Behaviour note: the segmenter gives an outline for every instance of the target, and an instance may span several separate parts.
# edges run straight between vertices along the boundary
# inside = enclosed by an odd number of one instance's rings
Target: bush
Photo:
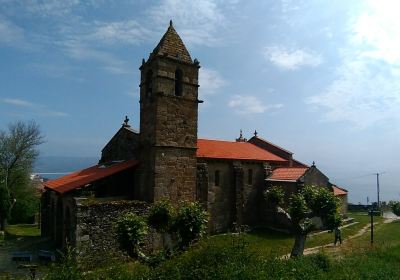
[[[138,255],[140,251],[139,249],[140,245],[143,241],[144,238],[147,233],[147,225],[143,217],[137,215],[133,213],[128,213],[121,216],[117,223],[116,228],[117,236],[122,248],[126,250],[130,255]]]
[[[198,202],[184,202],[181,206],[179,210],[174,224],[174,228],[177,232],[180,240],[179,245],[180,248],[183,249],[187,248],[194,240],[200,238],[205,232],[206,226],[208,219],[208,215],[207,213]]]
[[[400,216],[400,201],[390,201],[389,204],[390,208],[391,206],[392,211],[395,215]]]
[[[157,231],[162,233],[170,231],[176,214],[174,208],[169,201],[165,200],[164,200],[157,202],[151,207],[150,212],[147,219],[148,223],[148,225],[152,227]]]
[[[84,278],[83,272],[79,270],[78,265],[76,261],[75,255],[75,251],[72,247],[67,247],[67,251],[62,257],[60,263],[54,264],[50,267],[50,272],[42,279],[47,280],[77,280]]]
[[[285,195],[283,189],[280,187],[274,186],[270,188],[269,188],[264,192],[264,196],[267,201],[271,204],[271,206],[275,207],[283,204],[284,198]]]

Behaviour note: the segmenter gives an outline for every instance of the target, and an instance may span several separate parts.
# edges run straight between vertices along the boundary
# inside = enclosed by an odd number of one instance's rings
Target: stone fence
[[[76,198],[76,248],[79,258],[84,261],[97,264],[110,259],[122,259],[127,257],[126,253],[121,250],[118,242],[115,228],[116,222],[121,215],[128,212],[134,213],[140,215],[147,215],[151,204],[145,202],[139,201],[118,200],[114,201],[93,201],[83,198]],[[148,252],[160,246],[160,236],[153,232],[149,232],[146,238],[143,250]]]

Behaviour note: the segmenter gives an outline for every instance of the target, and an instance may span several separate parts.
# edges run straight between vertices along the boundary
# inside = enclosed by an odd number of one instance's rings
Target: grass
[[[346,242],[342,245],[318,254],[289,260],[279,260],[275,257],[287,252],[279,252],[279,250],[290,250],[294,238],[288,234],[282,234],[266,230],[257,230],[245,235],[221,235],[206,238],[188,251],[164,262],[159,266],[152,268],[137,262],[111,264],[89,273],[85,273],[75,270],[76,278],[61,277],[61,270],[68,274],[71,270],[67,267],[60,269],[55,268],[53,274],[50,273],[46,279],[79,279],[83,277],[87,279],[175,279],[179,280],[188,279],[400,279],[400,267],[398,263],[400,259],[400,221],[384,225],[381,218],[376,218],[378,223],[375,229],[375,240],[374,247],[370,245],[368,232],[361,236]],[[369,223],[369,216],[355,213],[351,215],[360,223],[342,230],[348,236],[353,235]],[[325,233],[310,238],[308,246],[322,245],[327,241],[332,243],[333,233]]]
[[[248,244],[249,250],[254,253],[266,256],[274,255],[279,256],[287,254],[291,251],[294,241],[293,235],[286,233],[282,233],[265,229],[259,229],[251,232],[246,235],[245,240]],[[349,216],[354,219],[355,224],[342,229],[342,235],[344,239],[357,233],[370,222],[370,217],[364,213],[356,212],[358,213],[349,213]],[[325,245],[333,242],[334,238],[333,233],[326,232],[320,234],[308,237],[306,243],[306,248],[308,248]],[[234,239],[231,234],[225,234],[223,235],[211,236],[201,242],[213,245],[211,246],[223,247],[231,245]],[[382,217],[374,217],[374,222],[382,222]]]
[[[400,267],[398,263],[400,259],[400,221],[389,224],[381,224],[377,227],[376,236],[378,241],[374,247],[361,245],[364,243],[368,244],[368,238],[361,237],[357,239],[362,247],[352,247],[352,251],[338,259],[335,255],[318,254],[289,260],[280,260],[271,255],[256,254],[250,240],[249,246],[241,246],[240,242],[235,244],[227,242],[226,246],[220,246],[206,241],[186,252],[172,259],[166,261],[157,267],[152,268],[139,264],[114,264],[85,275],[86,279],[146,279],[175,279],[179,280],[190,279],[325,279],[400,279]],[[54,278],[49,277],[48,279],[68,279],[66,278],[58,278],[61,270],[56,270]]]
[[[17,224],[15,225],[9,225],[7,226],[5,231],[7,235],[19,237],[24,236],[29,236],[31,237],[36,236],[40,236],[40,230],[36,224]]]

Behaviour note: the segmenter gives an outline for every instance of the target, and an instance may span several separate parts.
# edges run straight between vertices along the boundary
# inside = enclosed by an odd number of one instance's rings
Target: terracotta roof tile
[[[87,184],[94,182],[112,175],[132,167],[136,166],[139,162],[136,160],[129,160],[127,161],[117,162],[110,165],[104,165],[102,164],[93,166],[86,169],[81,170],[53,180],[48,181],[44,183],[45,188],[53,190],[59,193],[64,193],[86,185]]]
[[[332,185],[333,192],[335,196],[346,195],[347,195],[348,191],[342,188],[335,185]]]
[[[252,144],[247,142],[235,142],[216,140],[198,139],[197,144],[198,149],[197,152],[197,157],[202,158],[229,159],[247,160],[264,161],[277,161],[282,162],[286,161],[286,160]]]
[[[296,181],[301,178],[300,177],[304,175],[304,173],[309,169],[305,167],[291,167],[285,168],[287,167],[283,167],[281,168],[277,168],[273,170],[271,175],[266,179],[268,180],[281,181]]]

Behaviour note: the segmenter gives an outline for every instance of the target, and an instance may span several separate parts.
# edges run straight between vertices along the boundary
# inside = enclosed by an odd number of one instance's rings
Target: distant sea
[[[49,174],[40,174],[41,178],[54,179],[63,176],[63,175],[95,165],[98,163],[99,159],[98,157],[79,157],[57,156],[39,156],[35,164],[33,169],[33,173],[51,173]]]

